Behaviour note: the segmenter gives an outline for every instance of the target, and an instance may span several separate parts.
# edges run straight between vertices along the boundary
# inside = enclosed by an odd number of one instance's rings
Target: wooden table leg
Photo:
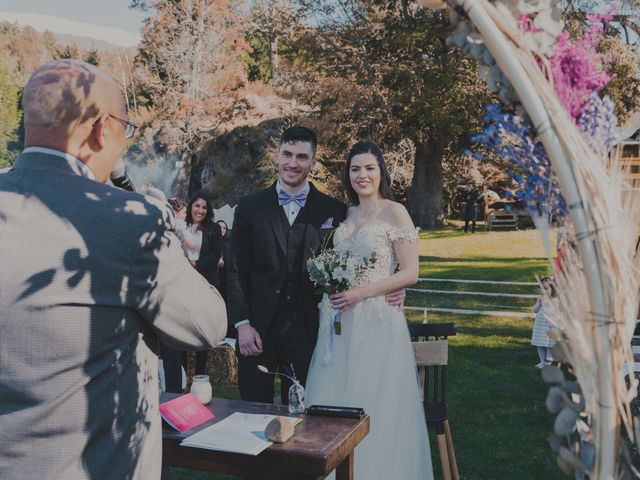
[[[354,453],[353,451],[336,467],[336,480],[354,480]]]

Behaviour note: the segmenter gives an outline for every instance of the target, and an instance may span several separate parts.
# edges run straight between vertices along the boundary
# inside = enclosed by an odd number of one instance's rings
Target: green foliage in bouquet
[[[341,292],[347,290],[355,285],[355,281],[363,275],[363,273],[374,266],[377,260],[375,252],[368,257],[359,258],[353,256],[348,252],[340,252],[334,249],[327,249],[309,259],[307,263],[308,272],[311,280],[315,285],[319,287],[316,291],[317,294],[332,294]]]

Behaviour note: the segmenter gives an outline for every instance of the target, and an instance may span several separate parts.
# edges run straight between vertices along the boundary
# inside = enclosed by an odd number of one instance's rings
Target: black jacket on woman
[[[223,246],[220,226],[216,224],[212,224],[207,230],[203,230],[202,241],[199,258],[196,262],[196,270],[212,285],[217,288],[219,287],[218,266],[218,262],[222,254]]]
[[[224,263],[222,267],[218,269],[219,281],[220,286],[219,290],[223,298],[226,302],[227,294],[227,277],[228,265],[231,261],[231,236],[229,231],[222,239],[222,258]]]

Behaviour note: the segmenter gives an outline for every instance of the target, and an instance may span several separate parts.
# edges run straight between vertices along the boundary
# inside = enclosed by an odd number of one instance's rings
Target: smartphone
[[[327,405],[311,405],[306,409],[306,413],[310,415],[345,418],[360,419],[364,416],[365,412],[363,408],[355,407],[329,406]]]

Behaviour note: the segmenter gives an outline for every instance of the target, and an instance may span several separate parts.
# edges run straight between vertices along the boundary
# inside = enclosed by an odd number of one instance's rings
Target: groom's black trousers
[[[275,376],[261,373],[256,366],[263,365],[272,372],[278,371],[289,374],[288,369],[292,363],[297,379],[304,385],[315,345],[315,336],[311,335],[306,322],[294,312],[284,308],[279,311],[273,324],[268,333],[262,336],[263,351],[260,355],[252,357],[242,355],[237,346],[239,388],[241,400],[268,403],[273,403]],[[281,377],[281,398],[282,404],[288,404],[288,390],[291,383],[286,377]]]

